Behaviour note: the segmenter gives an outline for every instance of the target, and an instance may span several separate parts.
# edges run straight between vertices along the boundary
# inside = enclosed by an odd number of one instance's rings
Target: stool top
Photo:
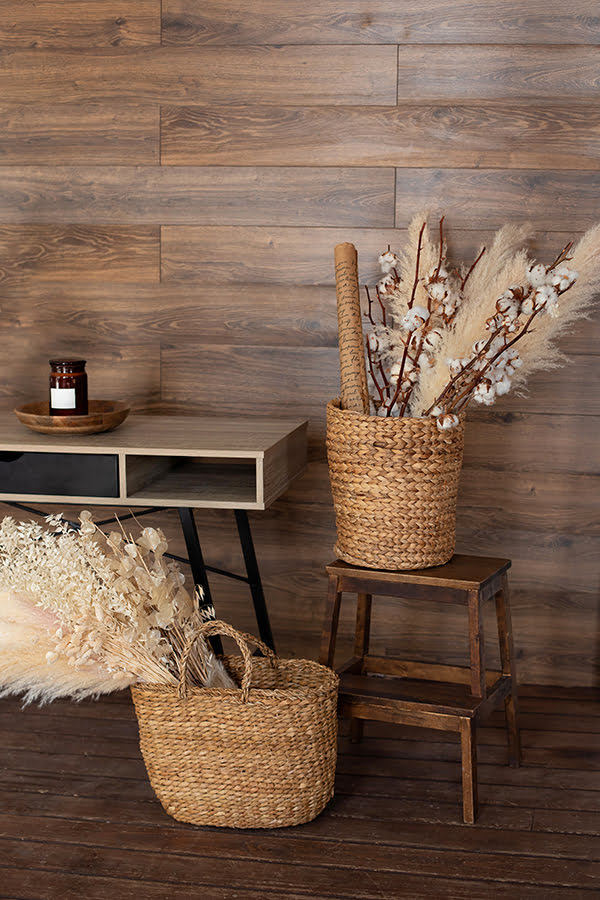
[[[411,584],[434,585],[469,590],[478,589],[489,580],[505,572],[511,565],[511,560],[506,559],[457,554],[445,565],[423,569],[388,571],[356,566],[339,559],[326,566],[326,571],[330,574],[343,575],[396,584]]]

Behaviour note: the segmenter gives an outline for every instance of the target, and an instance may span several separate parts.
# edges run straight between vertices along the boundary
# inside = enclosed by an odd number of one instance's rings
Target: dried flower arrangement
[[[0,521],[0,583],[6,586],[0,593],[0,695],[23,692],[26,703],[35,700],[45,702],[61,696],[80,698],[121,689],[137,682],[177,686],[180,662],[186,643],[201,619],[198,593],[193,600],[184,587],[184,577],[174,562],[164,556],[168,548],[163,531],[144,527],[137,539],[123,530],[106,535],[96,527],[89,512],[81,512],[79,528],[74,528],[59,515],[46,518],[47,528],[34,522],[18,523],[9,516]],[[187,667],[191,683],[216,687],[232,687],[233,682],[206,642],[198,640],[190,656]]]
[[[536,370],[554,367],[566,361],[554,344],[556,337],[587,311],[600,288],[600,224],[588,231],[575,246],[570,242],[548,266],[530,259],[522,246],[529,236],[527,228],[509,225],[497,232],[489,249],[482,247],[471,266],[449,267],[441,217],[437,240],[431,238],[425,218],[418,215],[409,226],[407,247],[399,256],[388,248],[378,259],[384,275],[375,287],[376,303],[368,292],[366,350],[371,411],[378,416],[434,416],[440,431],[457,427],[460,416],[471,400],[488,405],[515,386],[522,387],[527,376]]]

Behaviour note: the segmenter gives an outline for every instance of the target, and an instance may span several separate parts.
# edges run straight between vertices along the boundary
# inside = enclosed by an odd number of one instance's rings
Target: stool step
[[[340,675],[339,697],[340,713],[356,718],[381,719],[407,724],[417,716],[420,724],[425,724],[429,727],[445,730],[459,731],[459,718],[479,718],[499,704],[511,692],[511,677],[500,676],[484,698],[472,697],[467,685],[435,682],[425,680],[356,674],[347,672]]]

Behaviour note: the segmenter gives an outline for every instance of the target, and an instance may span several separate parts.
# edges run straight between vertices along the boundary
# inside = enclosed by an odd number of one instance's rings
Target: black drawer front
[[[20,453],[0,452],[0,493],[9,494],[28,494],[94,497],[119,497],[118,478],[118,455],[92,454],[44,453],[28,452]]]

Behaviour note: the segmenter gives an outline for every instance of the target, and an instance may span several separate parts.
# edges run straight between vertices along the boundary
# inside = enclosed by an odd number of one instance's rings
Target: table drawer
[[[119,491],[118,455],[114,454],[82,454],[72,453],[0,452],[0,494],[45,495],[119,498]]]

